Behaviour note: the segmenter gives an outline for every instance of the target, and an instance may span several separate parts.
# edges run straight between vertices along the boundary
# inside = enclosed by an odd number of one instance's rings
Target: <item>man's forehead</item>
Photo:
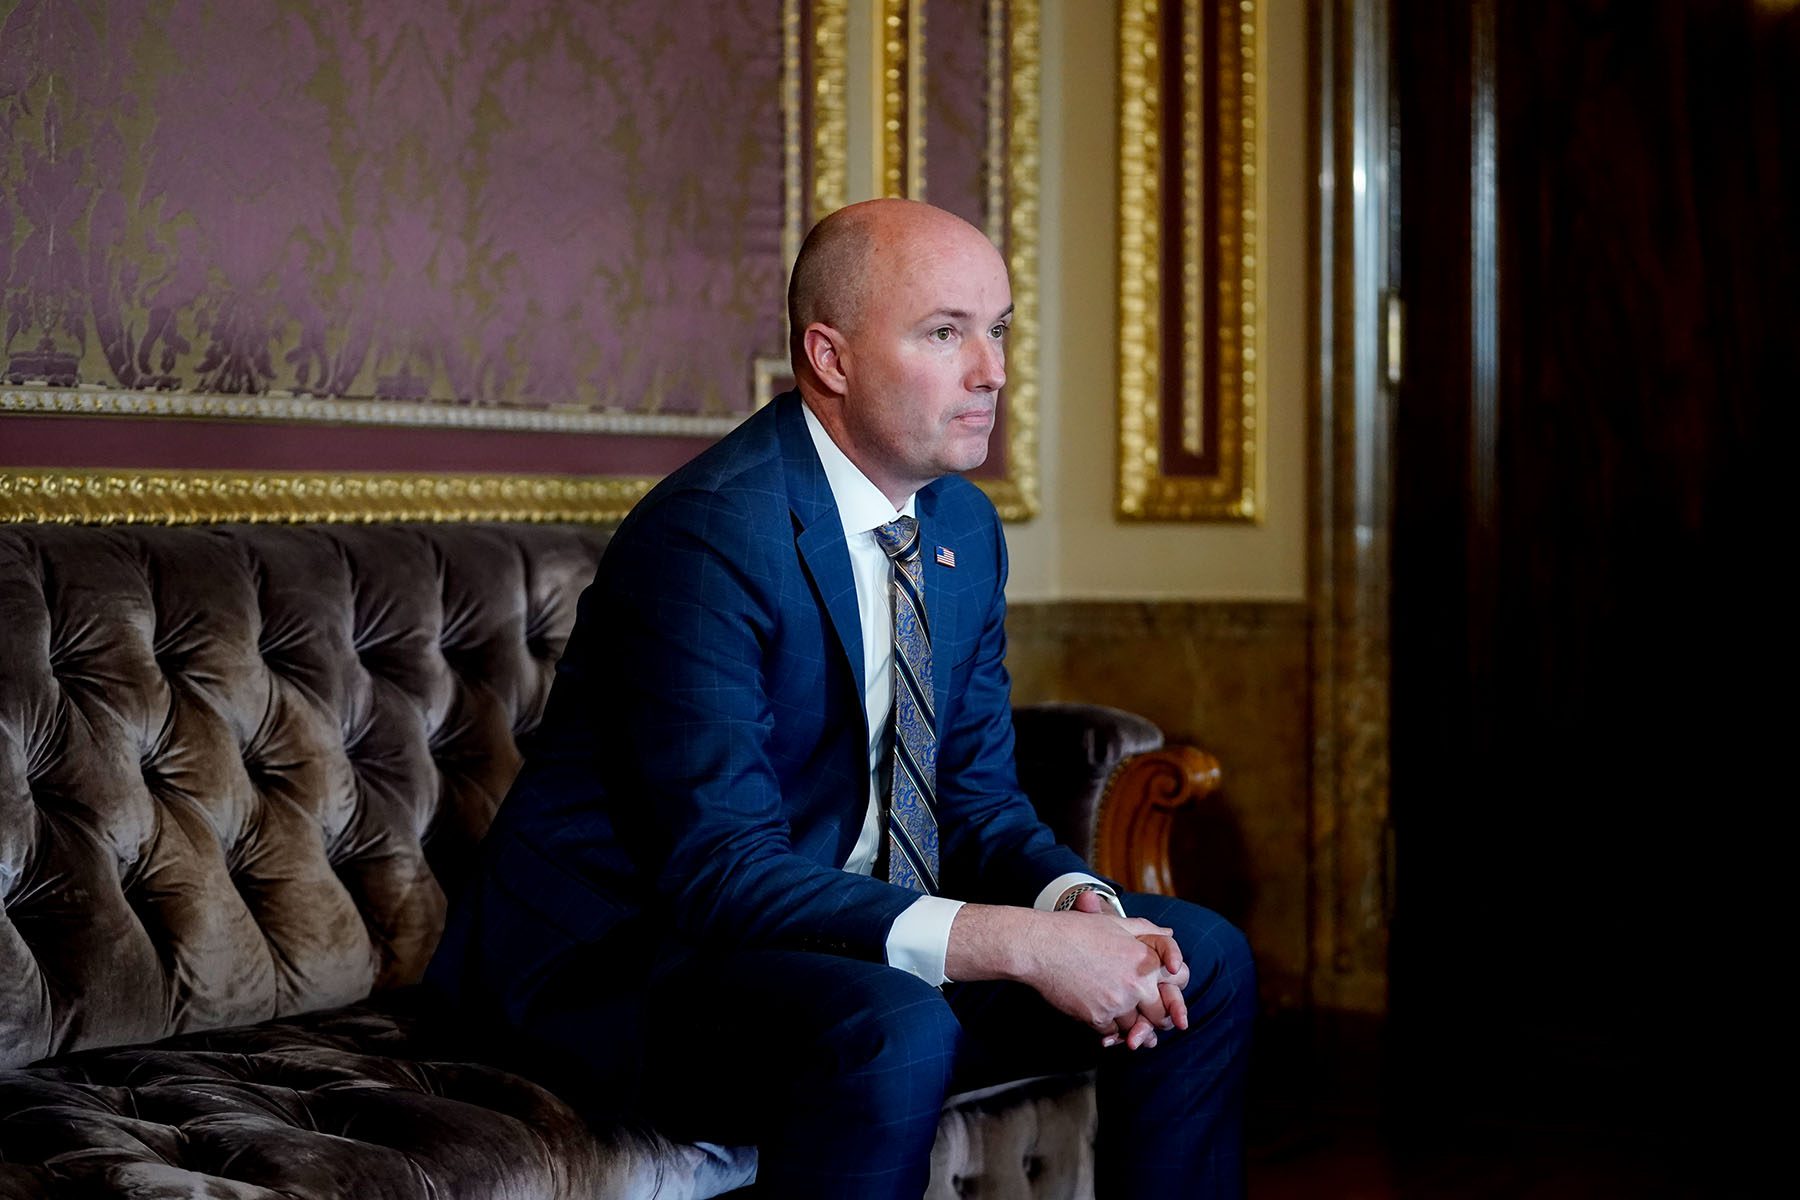
[[[987,308],[989,297],[1000,294],[1002,307],[1011,303],[1007,268],[998,251],[983,236],[971,230],[973,237],[943,237],[894,243],[875,260],[873,275],[879,282],[914,287],[933,293],[931,301],[955,307]]]

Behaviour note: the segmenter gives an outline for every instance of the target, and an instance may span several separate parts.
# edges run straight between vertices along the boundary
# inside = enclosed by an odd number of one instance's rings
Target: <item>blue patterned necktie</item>
[[[937,745],[933,692],[933,666],[929,627],[925,610],[918,526],[915,518],[903,516],[874,530],[877,540],[891,560],[894,658],[893,762],[884,823],[884,844],[888,881],[929,895],[938,893],[939,842],[935,808]]]

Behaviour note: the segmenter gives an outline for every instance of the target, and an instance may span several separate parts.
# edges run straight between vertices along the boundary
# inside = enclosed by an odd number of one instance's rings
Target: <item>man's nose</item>
[[[969,383],[970,390],[1000,391],[1006,382],[1004,341],[996,338],[981,338],[976,353],[976,362],[972,365]]]

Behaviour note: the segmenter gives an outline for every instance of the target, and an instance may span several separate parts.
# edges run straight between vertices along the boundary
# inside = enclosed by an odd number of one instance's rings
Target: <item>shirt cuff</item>
[[[1068,888],[1083,884],[1096,885],[1100,894],[1120,917],[1126,916],[1122,904],[1110,886],[1098,878],[1084,872],[1071,872],[1060,876],[1050,882],[1039,894],[1032,907],[1041,911],[1053,911],[1057,902]]]
[[[951,926],[964,902],[936,896],[921,896],[898,915],[891,926],[885,945],[887,964],[917,976],[932,986],[942,986],[947,980],[944,972]]]

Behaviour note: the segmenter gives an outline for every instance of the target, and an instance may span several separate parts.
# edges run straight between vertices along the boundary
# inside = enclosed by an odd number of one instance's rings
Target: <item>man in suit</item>
[[[485,842],[483,865],[454,910],[430,978],[580,1076],[596,1110],[646,1121],[677,1139],[759,1146],[759,1191],[772,1196],[920,1196],[940,1106],[947,1092],[1022,1076],[1099,1066],[1101,1196],[1222,1195],[1241,1190],[1241,1085],[1255,986],[1243,937],[1213,913],[1163,896],[1120,895],[1043,827],[1016,784],[1004,649],[1005,540],[992,504],[958,474],[984,461],[1002,384],[1011,299],[1002,257],[972,225],[921,203],[884,199],[843,209],[815,227],[796,263],[788,301],[797,386],[653,490],[618,529],[586,594],[528,761]]]

